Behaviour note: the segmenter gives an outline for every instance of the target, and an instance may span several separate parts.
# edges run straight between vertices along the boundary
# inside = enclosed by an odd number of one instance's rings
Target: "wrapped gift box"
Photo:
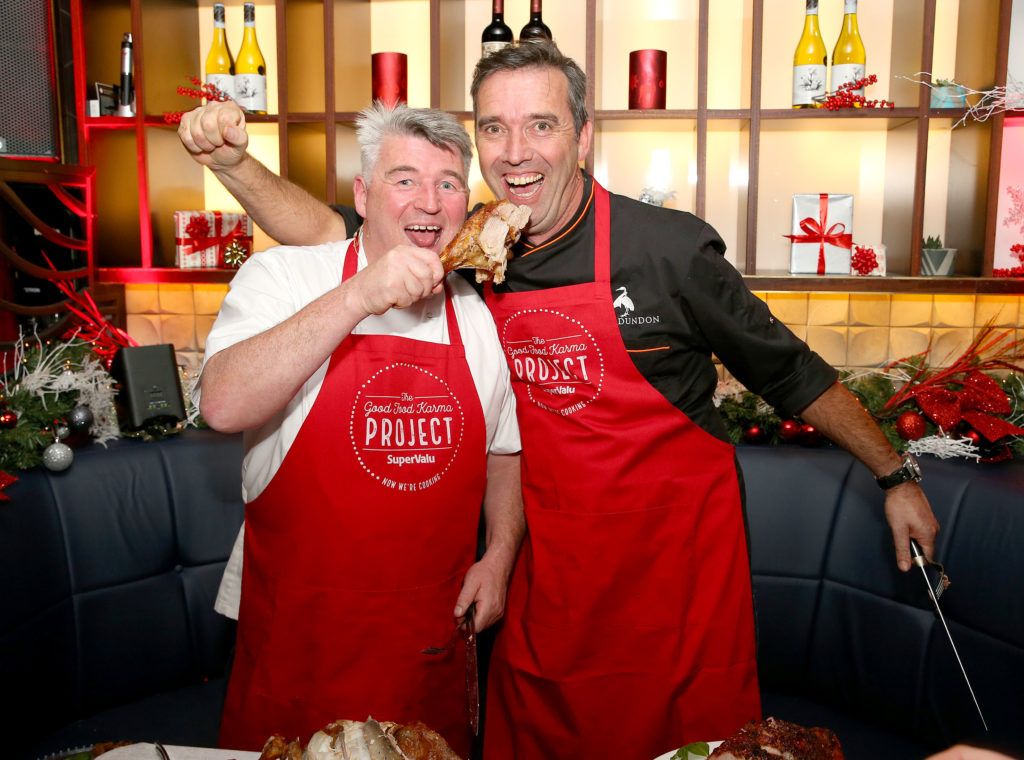
[[[793,199],[792,233],[785,236],[792,241],[791,274],[836,274],[847,275],[851,272],[853,196],[849,194],[794,194]]]
[[[176,266],[180,268],[229,268],[239,266],[252,252],[252,220],[244,213],[211,211],[174,211],[176,255]]]
[[[881,244],[871,245],[854,244],[851,260],[850,274],[861,276],[886,276],[886,246]]]

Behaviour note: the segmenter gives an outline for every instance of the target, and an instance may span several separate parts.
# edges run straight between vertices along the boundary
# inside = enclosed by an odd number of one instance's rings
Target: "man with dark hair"
[[[352,239],[304,248],[279,247],[254,255],[239,269],[208,339],[198,393],[201,411],[213,429],[246,432],[242,490],[246,505],[244,558],[233,552],[220,602],[238,610],[237,646],[221,728],[221,744],[234,749],[259,749],[272,733],[303,740],[336,718],[426,722],[465,757],[469,746],[462,648],[432,658],[421,650],[444,644],[472,605],[476,627],[484,629],[502,616],[507,582],[523,531],[515,403],[492,320],[478,297],[461,277],[446,278],[437,256],[465,219],[470,141],[460,122],[442,111],[376,106],[365,110],[357,121],[363,168],[354,186],[357,208],[366,221]],[[475,561],[481,503],[486,520],[486,551]]]
[[[497,52],[479,61],[472,82],[478,158],[482,174],[495,195],[531,207],[531,218],[502,284],[485,291],[512,374],[523,444],[523,493],[528,530],[509,590],[508,611],[492,657],[485,739],[486,759],[550,757],[652,757],[689,741],[725,737],[760,715],[750,577],[738,464],[712,400],[717,379],[712,354],[738,379],[786,414],[798,415],[856,455],[887,486],[885,506],[900,570],[910,569],[909,538],[914,537],[930,555],[938,525],[919,486],[914,462],[901,460],[860,404],[837,380],[837,373],[772,316],[723,256],[725,244],[711,227],[691,214],[659,208],[609,193],[578,167],[592,146],[593,127],[585,108],[586,76],[551,44],[529,43]],[[198,127],[193,152],[216,151],[237,140],[218,129]],[[311,230],[345,223],[323,206],[301,212],[317,219]]]

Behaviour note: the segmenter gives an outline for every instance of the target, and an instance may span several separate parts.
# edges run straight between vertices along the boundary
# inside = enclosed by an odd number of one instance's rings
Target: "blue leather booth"
[[[865,470],[839,449],[741,447],[738,454],[745,473],[765,714],[836,729],[850,759],[917,758],[957,741],[976,741],[1024,756],[1024,465],[1017,463],[990,465],[928,459],[923,462],[926,489],[941,524],[938,554],[953,582],[941,604],[992,731],[984,735],[941,626],[931,609],[919,571],[899,574],[882,512],[882,495]],[[76,450],[74,465],[64,473],[30,470],[6,491],[12,501],[0,504],[0,675],[9,697],[1,716],[6,758],[34,758],[65,748],[118,739],[157,740],[172,744],[215,745],[233,626],[211,610],[219,579],[243,514],[239,493],[240,437],[191,431],[157,443],[126,441]]]

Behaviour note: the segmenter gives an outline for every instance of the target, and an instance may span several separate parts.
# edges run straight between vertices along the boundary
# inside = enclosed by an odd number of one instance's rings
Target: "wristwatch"
[[[876,477],[876,481],[883,490],[888,490],[896,486],[909,481],[918,482],[922,481],[922,473],[917,461],[911,454],[904,454],[901,466],[890,474],[884,476]]]

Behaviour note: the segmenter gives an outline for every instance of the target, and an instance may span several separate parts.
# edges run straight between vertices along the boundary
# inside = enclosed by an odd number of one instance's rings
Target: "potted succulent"
[[[966,88],[952,80],[944,79],[937,79],[932,84],[930,99],[930,108],[934,109],[949,108],[966,108]]]
[[[920,274],[931,276],[953,276],[955,267],[955,258],[957,249],[943,247],[941,237],[929,235],[922,240]]]

